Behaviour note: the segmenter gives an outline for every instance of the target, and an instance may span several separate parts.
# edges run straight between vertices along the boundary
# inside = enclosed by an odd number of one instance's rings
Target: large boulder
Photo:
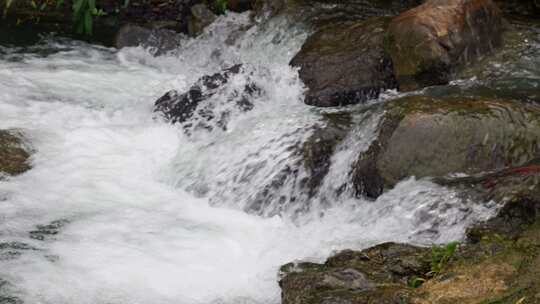
[[[315,197],[319,194],[325,178],[329,172],[333,156],[341,142],[350,132],[353,121],[352,114],[345,112],[324,114],[321,122],[311,127],[312,133],[302,142],[297,143],[290,147],[293,152],[289,159],[294,160],[288,164],[254,195],[246,207],[247,212],[269,216],[273,216],[285,212],[304,212],[310,209]],[[299,201],[306,202],[298,205]]]
[[[375,198],[379,196],[385,188],[391,187],[401,180],[413,176],[418,178],[427,177],[440,177],[459,173],[472,174],[503,169],[509,166],[520,166],[538,157],[540,153],[540,106],[531,104],[493,99],[471,98],[450,98],[438,99],[420,96],[411,96],[398,99],[388,103],[385,107],[385,113],[380,124],[378,139],[373,142],[367,151],[361,154],[353,169],[353,181],[357,194]]]
[[[397,83],[393,71],[392,61],[386,54],[383,47],[385,30],[389,20],[385,18],[376,18],[365,21],[349,23],[340,23],[325,27],[309,37],[298,54],[291,60],[291,65],[299,67],[300,77],[309,89],[305,99],[306,104],[323,107],[338,106],[363,102],[378,97],[381,91],[397,88]]]
[[[228,120],[231,114],[229,110],[236,109],[244,112],[253,109],[253,104],[251,100],[261,93],[261,89],[252,82],[248,82],[241,90],[234,89],[227,92],[226,86],[232,76],[239,74],[242,70],[243,66],[239,64],[214,74],[201,77],[187,92],[181,93],[175,90],[171,90],[161,97],[155,103],[155,112],[162,113],[165,118],[173,123],[182,123],[186,129],[201,127],[211,129],[212,127],[210,122],[222,129],[226,129]],[[218,93],[227,94],[218,100],[211,98]],[[218,103],[225,103],[233,107],[220,107]]]
[[[28,162],[29,154],[22,141],[21,135],[16,132],[7,130],[0,130],[0,178],[2,174],[15,175],[22,173],[30,169],[30,166]]]
[[[394,64],[395,71],[401,90],[411,90],[427,86],[448,83],[455,68],[490,52],[501,44],[501,34],[503,30],[503,19],[499,8],[490,0],[430,0],[425,3],[401,14],[394,18],[390,24],[385,44]]]

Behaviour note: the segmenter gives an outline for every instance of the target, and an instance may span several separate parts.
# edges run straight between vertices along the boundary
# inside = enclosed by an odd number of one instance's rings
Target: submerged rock
[[[136,25],[129,24],[120,28],[115,39],[115,46],[119,49],[126,47],[135,47],[140,46],[151,49],[156,56],[161,55],[178,48],[183,36],[171,30],[163,29],[152,29]]]
[[[445,84],[449,82],[456,67],[488,53],[501,44],[501,34],[503,30],[503,20],[500,10],[491,0],[462,0],[450,1],[430,0],[425,3],[394,18],[390,24],[386,44],[386,48],[391,56],[400,88],[409,90],[432,85]]]
[[[306,104],[323,107],[338,106],[363,102],[378,97],[381,91],[397,88],[397,83],[394,76],[392,63],[390,57],[384,52],[383,43],[386,27],[389,20],[384,18],[377,18],[361,22],[336,24],[323,28],[308,38],[300,51],[291,61],[291,65],[300,67],[299,76],[309,89],[305,99]]]
[[[30,166],[28,162],[29,152],[25,148],[21,139],[21,135],[16,132],[7,130],[0,130],[0,175],[3,173],[10,175],[15,175],[20,174],[30,169]]]
[[[476,174],[482,172],[503,169],[509,166],[518,166],[538,157],[540,150],[540,106],[493,99],[469,98],[455,98],[437,99],[419,96],[410,96],[387,103],[385,115],[379,127],[379,136],[366,152],[361,154],[353,170],[353,181],[357,194],[374,198],[379,196],[385,188],[391,187],[401,180],[411,176],[420,177],[440,177],[455,173]]]
[[[223,100],[211,100],[216,93],[222,92],[232,76],[240,73],[242,69],[242,65],[237,65],[209,76],[202,76],[186,93],[180,93],[175,90],[170,91],[158,99],[155,103],[155,112],[161,112],[167,120],[173,123],[183,123],[186,128],[197,127],[212,128],[209,122],[216,120],[215,124],[220,128],[225,129],[230,115],[230,107],[220,108],[218,103],[224,103],[232,105],[236,109],[243,112],[252,110],[254,106],[251,100],[261,93],[261,89],[253,83],[246,84],[241,90],[233,89],[226,93]]]

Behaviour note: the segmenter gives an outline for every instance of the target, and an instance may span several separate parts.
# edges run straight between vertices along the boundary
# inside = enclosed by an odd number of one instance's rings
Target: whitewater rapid
[[[155,57],[141,47],[117,50],[51,36],[44,37],[40,43],[31,47],[0,46],[0,129],[21,129],[32,151],[31,170],[19,176],[0,181],[0,297],[16,299],[28,304],[241,303],[279,303],[278,270],[280,265],[298,259],[321,261],[337,250],[348,248],[360,249],[384,241],[397,241],[427,244],[461,239],[466,225],[491,216],[494,210],[488,204],[467,204],[452,191],[423,180],[405,180],[374,202],[349,197],[332,200],[325,206],[315,204],[309,211],[294,217],[285,212],[269,215],[246,212],[247,197],[259,190],[283,168],[295,161],[289,147],[306,139],[310,134],[310,126],[321,122],[321,111],[303,104],[304,86],[288,63],[307,36],[303,28],[290,28],[283,19],[236,34],[235,30],[249,23],[247,15],[230,14],[218,21],[200,38],[186,41],[171,55]],[[265,92],[254,101],[254,111],[233,116],[226,130],[201,130],[188,136],[180,126],[169,124],[153,112],[153,102],[169,89],[185,90],[201,76],[214,73],[235,63],[245,63],[248,71],[236,77],[232,85],[241,87],[249,76]],[[375,115],[354,131],[333,156],[331,170],[321,189],[332,189],[335,181],[346,179],[345,171],[358,151],[365,148],[374,137],[377,120]],[[52,223],[58,228],[38,239],[39,230]],[[231,34],[239,37],[233,44],[224,42]]]

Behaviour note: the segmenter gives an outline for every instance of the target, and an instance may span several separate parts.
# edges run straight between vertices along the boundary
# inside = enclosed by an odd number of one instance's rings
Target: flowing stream
[[[186,40],[170,55],[155,57],[141,47],[118,50],[47,35],[34,45],[25,47],[0,45],[0,129],[21,129],[32,151],[31,170],[21,175],[0,181],[0,303],[82,304],[189,303],[279,303],[278,268],[283,264],[297,259],[322,261],[334,251],[347,248],[360,249],[386,240],[427,244],[461,239],[467,224],[492,216],[494,210],[490,204],[463,201],[456,193],[425,180],[408,179],[373,202],[355,198],[351,195],[328,196],[336,185],[347,184],[347,173],[354,159],[376,136],[377,113],[366,110],[390,97],[353,107],[358,124],[338,148],[318,196],[309,199],[301,194],[293,181],[286,178],[275,199],[253,210],[253,198],[285,168],[293,167],[298,157],[293,148],[308,138],[315,125],[324,125],[323,114],[330,111],[312,108],[303,104],[304,87],[295,70],[287,65],[308,35],[304,29],[291,27],[281,19],[242,32],[236,31],[250,21],[247,15],[231,14],[221,18],[199,39]],[[218,128],[195,130],[188,135],[181,125],[169,124],[153,112],[154,101],[170,89],[185,91],[201,76],[211,74],[237,63],[244,63],[243,72],[233,78],[228,89],[241,88],[249,81],[256,83],[264,92],[252,100],[255,109],[246,113],[231,111],[226,131]],[[214,96],[217,107],[228,107],[218,103],[225,95]],[[284,203],[277,196],[298,196]]]

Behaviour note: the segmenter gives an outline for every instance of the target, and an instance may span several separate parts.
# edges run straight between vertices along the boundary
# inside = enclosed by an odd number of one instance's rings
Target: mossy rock
[[[430,256],[430,249],[395,243],[386,243],[361,251],[345,250],[329,258],[324,264],[302,263],[298,265],[286,265],[280,284],[282,291],[282,304],[350,303],[401,303],[409,298],[414,290],[408,286],[408,281],[415,276],[423,274],[429,270]]]
[[[479,98],[450,98],[438,99],[422,96],[410,96],[391,101],[385,106],[386,112],[379,128],[379,137],[366,152],[361,154],[353,170],[353,181],[358,194],[376,197],[385,189],[393,186],[399,181],[412,176],[419,178],[426,177],[441,177],[456,173],[475,174],[482,172],[503,169],[509,166],[520,166],[538,157],[540,150],[540,109],[538,105],[503,100]]]
[[[30,169],[30,166],[28,162],[29,154],[23,143],[21,134],[15,131],[4,130],[0,130],[0,175],[2,174],[15,175],[20,174]]]

